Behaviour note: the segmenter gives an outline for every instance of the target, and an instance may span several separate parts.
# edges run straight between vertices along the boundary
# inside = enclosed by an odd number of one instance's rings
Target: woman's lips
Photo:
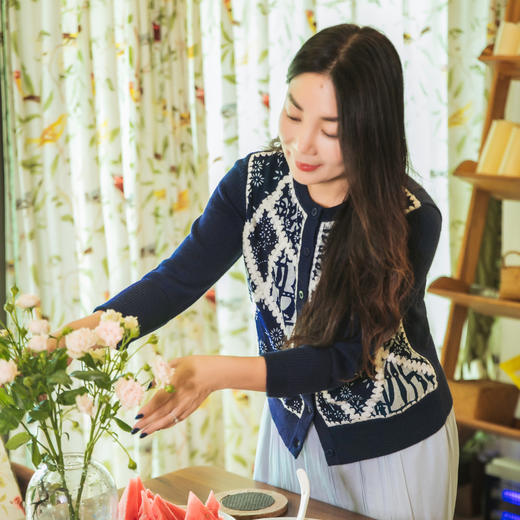
[[[308,172],[316,170],[320,165],[321,164],[316,164],[316,165],[304,163],[297,161],[295,161],[295,163],[298,169]]]

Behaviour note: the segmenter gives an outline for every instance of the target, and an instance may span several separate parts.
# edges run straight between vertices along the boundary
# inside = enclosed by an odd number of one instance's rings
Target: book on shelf
[[[503,21],[500,25],[498,30],[493,50],[493,55],[520,55],[520,23],[507,22]]]
[[[516,126],[512,131],[501,163],[499,167],[499,174],[520,177],[520,127]]]
[[[481,153],[477,168],[477,172],[484,174],[491,174],[520,175],[518,160],[519,156],[518,149],[520,146],[520,134],[518,131],[519,127],[513,121],[503,120],[493,120]]]

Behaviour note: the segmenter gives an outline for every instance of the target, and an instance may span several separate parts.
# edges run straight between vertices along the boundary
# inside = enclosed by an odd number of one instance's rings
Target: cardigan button
[[[309,256],[310,254],[310,249],[309,247],[305,247],[304,246],[303,251],[304,256]]]
[[[298,295],[300,299],[303,299],[304,298],[304,294],[302,290],[299,290]]]
[[[331,448],[327,449],[326,448],[325,453],[326,457],[333,457],[335,454],[335,450]]]
[[[311,215],[314,217],[316,217],[318,213],[318,210],[315,206],[311,211]]]
[[[295,439],[293,442],[294,447],[298,449],[301,445],[301,441],[299,439]]]

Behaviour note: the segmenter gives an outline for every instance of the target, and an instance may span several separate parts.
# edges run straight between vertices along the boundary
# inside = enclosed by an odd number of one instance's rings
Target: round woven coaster
[[[279,493],[268,490],[258,489],[238,489],[219,493],[215,495],[217,499],[222,505],[221,510],[239,520],[250,520],[282,515],[287,509],[288,502],[286,497]]]

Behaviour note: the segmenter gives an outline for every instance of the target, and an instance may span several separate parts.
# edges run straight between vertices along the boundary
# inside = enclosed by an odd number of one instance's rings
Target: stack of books
[[[520,125],[507,120],[493,120],[480,156],[477,168],[477,172],[482,174],[515,176],[520,178]]]
[[[520,23],[506,22],[502,22],[498,30],[493,50],[493,55],[520,55]]]

